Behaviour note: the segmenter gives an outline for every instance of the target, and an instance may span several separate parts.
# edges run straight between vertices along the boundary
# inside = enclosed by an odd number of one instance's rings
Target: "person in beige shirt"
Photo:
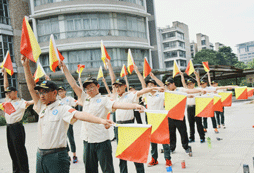
[[[105,128],[109,128],[113,121],[103,119],[86,112],[80,112],[69,106],[61,104],[59,100],[56,100],[57,92],[57,86],[54,82],[50,81],[43,81],[40,85],[36,86],[32,76],[29,64],[29,59],[28,59],[22,55],[21,57],[21,61],[23,65],[25,73],[25,76],[29,91],[33,99],[34,103],[34,109],[39,115],[38,129],[39,145],[37,154],[36,173],[68,173],[70,169],[70,164],[68,155],[66,147],[67,133],[68,128],[70,123],[71,125],[78,120],[87,121],[92,123],[103,124]]]

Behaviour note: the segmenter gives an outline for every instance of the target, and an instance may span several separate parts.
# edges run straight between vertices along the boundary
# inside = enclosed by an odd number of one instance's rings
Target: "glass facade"
[[[37,20],[38,38],[39,42],[44,42],[49,41],[49,39],[52,32],[56,39],[61,39],[83,37],[87,37],[110,36],[121,36],[143,38],[147,38],[146,29],[146,22],[145,17],[140,17],[131,15],[115,13],[116,15],[113,15],[113,13],[81,13],[82,14],[68,15],[64,15],[64,19],[58,20],[58,16],[47,18]],[[112,16],[117,16],[113,18]],[[61,32],[59,31],[61,27]]]
[[[15,62],[13,47],[13,36],[4,35],[0,35],[0,62],[3,62],[3,60],[8,50],[9,50],[12,62]]]
[[[0,23],[10,25],[9,11],[9,7],[8,0],[0,0]]]
[[[172,68],[174,63],[174,61],[166,61],[165,64],[166,68]],[[182,67],[186,67],[186,61],[184,60],[176,60],[178,65],[180,65]]]
[[[99,49],[92,49],[88,50],[80,50],[64,52],[61,52],[62,54],[65,58],[64,62],[65,62],[69,70],[76,70],[78,64],[83,64],[87,67],[84,68],[98,68],[103,65],[103,63],[101,59],[101,50]],[[108,53],[111,58],[111,63],[113,67],[117,67],[120,66],[120,67],[124,64],[128,65],[127,64],[127,59],[128,49],[114,48],[108,48],[107,51]],[[143,66],[143,63],[144,57],[148,57],[149,53],[149,51],[144,49],[131,49],[134,60],[136,65],[139,66]],[[40,56],[40,61],[46,73],[47,72],[51,72],[50,68],[49,67],[49,59],[48,54],[46,54]]]
[[[58,2],[69,1],[74,1],[72,0],[34,0],[34,5],[37,6],[43,5],[45,4]],[[114,1],[121,1],[128,2],[136,4],[143,6],[144,6],[144,0],[111,0]]]

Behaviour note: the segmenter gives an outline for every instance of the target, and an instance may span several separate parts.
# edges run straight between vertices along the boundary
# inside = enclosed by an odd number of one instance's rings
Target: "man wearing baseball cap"
[[[8,149],[12,160],[12,164],[13,172],[17,172],[28,173],[29,171],[28,157],[25,145],[25,130],[23,125],[21,121],[24,115],[26,108],[32,104],[33,104],[33,101],[26,101],[22,99],[18,98],[17,91],[18,90],[14,87],[10,87],[8,81],[6,70],[3,67],[2,71],[4,75],[4,87],[5,91],[4,92],[6,96],[5,101],[6,102],[2,103],[3,111],[5,112],[4,116],[6,120],[7,126],[6,124],[7,140]]]
[[[35,86],[35,84],[30,68],[29,63],[29,59],[21,55],[21,61],[25,72],[25,76],[29,91],[33,99],[34,103],[34,109],[39,115],[38,129],[39,145],[37,156],[36,171],[37,173],[52,172],[58,172],[65,173],[69,172],[70,168],[70,164],[68,155],[66,147],[67,132],[69,125],[74,123],[78,120],[86,121],[92,123],[103,124],[105,128],[109,128],[112,123],[111,121],[99,118],[89,113],[85,112],[80,112],[67,105],[63,105],[60,101],[56,99],[58,86],[54,82],[50,81],[44,81],[39,85]]]

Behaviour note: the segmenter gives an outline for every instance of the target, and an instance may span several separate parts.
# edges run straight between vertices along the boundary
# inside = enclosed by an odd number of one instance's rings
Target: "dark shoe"
[[[192,156],[192,149],[190,145],[185,151],[191,158]]]
[[[78,158],[75,156],[73,156],[73,163],[77,163],[78,162]]]
[[[204,143],[205,141],[205,139],[200,139],[200,143]]]
[[[193,139],[189,139],[189,143],[195,142],[195,140]]]

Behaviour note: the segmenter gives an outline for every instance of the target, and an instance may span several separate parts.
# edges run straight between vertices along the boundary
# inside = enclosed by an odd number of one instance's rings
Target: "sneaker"
[[[166,160],[166,166],[172,166],[172,164],[171,160],[167,159]]]
[[[200,143],[204,143],[205,141],[205,139],[200,139]]]
[[[154,166],[158,164],[158,160],[157,162],[152,156],[152,160],[148,163],[148,167]]]
[[[218,128],[220,128],[220,125],[218,125]]]
[[[195,142],[195,140],[193,139],[189,139],[189,143]]]
[[[217,135],[219,132],[217,128],[215,128],[214,131]]]
[[[226,128],[224,124],[223,123],[222,127],[224,130]]]
[[[187,146],[189,147],[184,151],[191,157],[192,157],[192,150],[191,146]]]
[[[73,163],[77,163],[78,162],[78,158],[75,156],[73,156]]]
[[[206,133],[207,131],[208,130],[204,128],[204,132]]]

